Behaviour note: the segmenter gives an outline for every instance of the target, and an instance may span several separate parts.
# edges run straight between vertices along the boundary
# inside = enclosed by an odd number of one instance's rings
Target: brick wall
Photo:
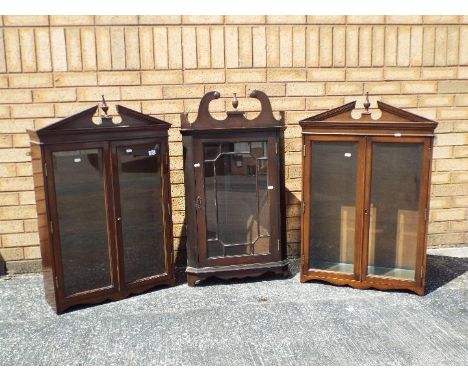
[[[273,110],[286,110],[286,185],[288,192],[287,225],[289,255],[297,254],[300,228],[301,144],[298,120],[356,99],[362,104],[363,94],[369,90],[372,102],[377,99],[439,121],[434,152],[429,239],[429,246],[459,246],[468,244],[468,16],[458,16],[131,16],[3,16],[0,20],[0,255],[10,266],[39,258],[37,226],[27,128],[38,128],[95,104],[103,93],[111,106],[118,103],[164,119],[173,124],[170,134],[171,171],[175,246],[179,246],[184,216],[182,146],[179,131],[179,112],[187,111],[193,119],[201,96],[207,91],[218,90],[227,97],[235,91],[240,99],[240,109],[251,111],[258,110],[258,101],[243,98],[254,88],[264,90],[271,97]],[[225,112],[230,105],[230,97],[213,102],[213,112]]]

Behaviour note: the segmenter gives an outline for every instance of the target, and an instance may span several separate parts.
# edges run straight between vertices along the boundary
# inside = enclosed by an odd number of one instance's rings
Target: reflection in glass
[[[241,142],[231,143],[227,142],[218,144],[204,144],[205,206],[207,229],[207,257],[239,256],[257,253],[269,253],[269,236],[270,226],[268,184],[268,167],[266,142]]]
[[[358,142],[330,142],[314,141],[311,148],[310,205],[310,255],[309,268],[349,273],[354,273],[355,220],[356,176],[357,150]]]
[[[104,182],[102,153],[101,149],[88,149],[84,150],[53,152],[53,158],[56,200],[59,226],[64,288],[65,296],[108,286],[111,284],[110,263],[108,250],[104,190]]]
[[[375,220],[375,228],[369,232],[369,245],[368,274],[414,280],[417,252],[417,234],[419,207],[419,196],[421,165],[423,148],[423,144],[415,144],[373,143],[372,153],[371,210],[371,219]]]
[[[257,174],[258,196],[258,202],[259,214],[258,218],[259,236],[267,235],[269,234],[270,214],[270,206],[268,200],[268,175],[267,171],[268,167],[267,159],[258,159],[257,162]]]
[[[121,222],[123,241],[125,280],[129,283],[144,278],[164,273],[165,269],[164,250],[164,239],[161,188],[160,157],[160,145],[146,143],[117,148],[121,214]]]
[[[205,162],[204,170],[205,172],[205,199],[211,201],[215,201],[215,185],[214,162]],[[206,209],[207,239],[217,239],[217,218],[216,207],[214,203],[208,203]]]

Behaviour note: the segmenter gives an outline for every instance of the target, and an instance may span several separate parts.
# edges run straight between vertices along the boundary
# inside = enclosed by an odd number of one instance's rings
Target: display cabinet
[[[279,121],[274,118],[269,100],[264,92],[254,91],[249,95],[260,101],[261,111],[255,119],[247,119],[241,111],[228,111],[225,120],[214,119],[209,112],[209,102],[220,97],[219,92],[208,92],[201,100],[196,120],[190,124],[186,114],[182,114],[181,131],[183,138],[186,206],[187,248],[188,266],[186,270],[188,282],[191,287],[202,280],[212,276],[224,279],[259,275],[268,272],[284,275],[288,273],[288,265],[285,255],[283,186],[281,138],[284,126],[284,115]],[[233,107],[237,108],[238,102],[234,95]]]
[[[363,113],[357,113],[354,102],[300,121],[303,139],[303,199],[301,261],[301,281],[320,280],[340,285],[348,285],[359,288],[396,289],[405,289],[413,291],[420,295],[424,295],[426,255],[426,238],[431,168],[431,152],[436,122],[378,101],[378,110],[369,112],[370,104],[367,99]]]
[[[167,132],[170,124],[121,106],[116,106],[122,122],[116,123],[105,113],[98,124],[92,121],[97,110],[97,106],[35,131],[30,131],[34,183],[38,216],[40,242],[46,298],[59,314],[73,305],[97,303],[106,300],[116,300],[164,284],[173,285],[172,234]],[[107,114],[107,105],[103,102],[103,110]]]

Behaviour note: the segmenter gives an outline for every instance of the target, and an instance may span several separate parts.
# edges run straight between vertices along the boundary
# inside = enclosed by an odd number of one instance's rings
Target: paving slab
[[[444,252],[428,256],[428,284],[424,298],[407,292],[360,290],[314,282],[300,284],[297,272],[297,262],[293,268],[294,277],[284,279],[268,277],[229,282],[209,281],[200,286],[192,288],[183,283],[171,288],[159,289],[124,300],[72,310],[58,317],[44,300],[41,274],[0,276],[0,365],[468,365],[468,334],[467,289],[468,251],[464,256],[445,256]]]

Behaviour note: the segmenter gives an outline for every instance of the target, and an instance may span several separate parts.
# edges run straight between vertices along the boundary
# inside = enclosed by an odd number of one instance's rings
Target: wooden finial
[[[236,93],[233,93],[234,96],[232,101],[232,105],[234,109],[237,109],[239,103],[237,97],[236,98]]]
[[[366,92],[366,101],[363,105],[365,109],[365,110],[362,114],[368,115],[371,114],[369,110],[369,108],[371,105],[369,99],[369,94],[370,93]]]
[[[101,116],[101,119],[110,119],[113,118],[109,116],[108,113],[109,108],[105,100],[104,95],[102,95],[102,101],[101,108],[105,115]]]

